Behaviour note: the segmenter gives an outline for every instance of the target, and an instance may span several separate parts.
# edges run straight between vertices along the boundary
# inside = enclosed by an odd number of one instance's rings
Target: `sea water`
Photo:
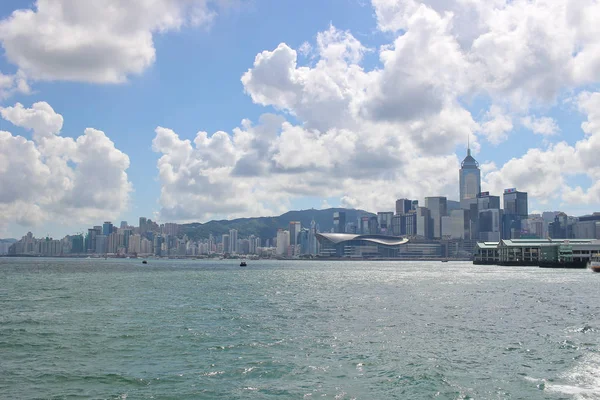
[[[236,261],[151,260],[144,266],[139,259],[30,259],[0,258],[0,399],[69,399],[73,398],[140,399],[297,399],[301,398],[362,399],[600,399],[600,275],[584,270],[562,270],[476,266],[465,262],[250,261],[245,269]]]

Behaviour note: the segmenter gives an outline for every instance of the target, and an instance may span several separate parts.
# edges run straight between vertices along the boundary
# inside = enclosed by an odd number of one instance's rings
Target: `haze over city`
[[[593,1],[447,1],[387,0],[332,2],[192,1],[183,0],[82,2],[78,1],[10,1],[0,3],[0,116],[0,237],[21,237],[28,231],[60,237],[108,221],[136,221],[142,215],[164,224],[239,217],[277,215],[295,209],[342,207],[376,211],[393,210],[396,199],[424,200],[429,195],[459,200],[459,168],[469,145],[481,168],[481,190],[500,196],[507,187],[528,193],[529,213],[558,210],[576,216],[597,212],[600,199],[599,169],[596,157],[600,150],[600,31],[600,5]]]

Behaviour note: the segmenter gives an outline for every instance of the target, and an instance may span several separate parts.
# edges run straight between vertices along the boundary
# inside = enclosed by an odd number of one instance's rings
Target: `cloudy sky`
[[[72,0],[2,0],[0,8],[0,237],[20,237],[30,229],[36,234],[61,236],[107,220],[136,222],[139,216],[179,222],[278,214],[290,209],[335,206],[357,207],[373,211],[393,210],[395,198],[437,195],[458,199],[458,170],[468,139],[482,167],[483,189],[498,193],[512,186],[529,193],[530,210],[563,210],[574,216],[600,210],[600,2],[593,0],[313,0],[301,1],[235,0],[106,0],[99,2]]]

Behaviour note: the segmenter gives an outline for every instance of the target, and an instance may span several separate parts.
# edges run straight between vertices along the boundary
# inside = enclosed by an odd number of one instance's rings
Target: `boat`
[[[448,260],[446,259],[442,259],[441,262],[448,262]]]
[[[240,267],[246,267],[247,265],[248,264],[244,261],[243,260],[240,264]]]
[[[142,263],[143,264],[147,264],[147,260],[143,260]]]
[[[600,253],[596,253],[591,255],[590,261],[588,263],[588,268],[592,270],[594,272],[600,272]]]

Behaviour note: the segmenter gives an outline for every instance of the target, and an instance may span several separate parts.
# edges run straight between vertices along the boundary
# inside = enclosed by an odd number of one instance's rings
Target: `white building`
[[[289,231],[280,229],[277,233],[277,247],[276,254],[279,255],[287,255],[289,244],[290,246],[290,238]]]

